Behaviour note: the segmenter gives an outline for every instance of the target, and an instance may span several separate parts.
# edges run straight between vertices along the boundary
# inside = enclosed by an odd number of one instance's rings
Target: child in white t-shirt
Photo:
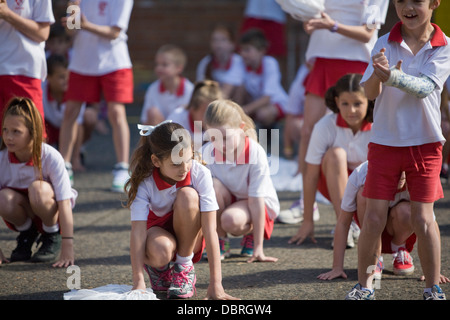
[[[44,112],[42,102],[42,93],[41,82],[45,80],[46,76],[46,65],[44,47],[50,31],[50,25],[55,22],[52,9],[52,0],[30,0],[26,1],[4,0],[0,2],[0,124],[2,119],[4,109],[8,101],[15,96],[29,97],[34,102],[40,113],[44,122]]]
[[[187,62],[187,58],[185,53],[182,49],[174,45],[168,44],[161,47],[157,52],[155,58],[155,72],[158,79],[150,85],[146,92],[141,114],[140,120],[142,124],[155,125],[163,121],[177,108],[188,105],[194,87],[193,82],[181,75]]]
[[[0,148],[0,166],[2,170],[0,177],[0,215],[11,230],[18,231],[17,244],[11,255],[11,262],[18,261],[26,261],[30,259],[34,262],[49,262],[57,260],[52,266],[65,267],[74,264],[73,235],[73,221],[72,212],[78,192],[71,188],[69,177],[65,168],[63,159],[57,150],[43,142],[42,134],[43,130],[40,114],[32,101],[27,98],[14,98],[7,105],[2,124],[2,142]],[[32,255],[32,247],[39,235],[42,243],[37,252]]]
[[[201,81],[205,79],[208,79],[216,81],[220,84],[224,97],[232,100],[236,99],[237,92],[238,87],[242,85],[244,73],[244,65],[241,56],[235,52],[235,43],[233,37],[232,31],[228,28],[222,25],[218,25],[213,29],[210,40],[210,45],[211,53],[202,59],[197,66],[196,77],[196,81]]]
[[[367,199],[366,218],[359,238],[358,273],[358,283],[347,295],[347,299],[370,299],[374,297],[371,280],[372,276],[366,269],[375,262],[377,252],[374,241],[379,238],[386,221],[389,201],[394,197],[398,180],[402,172],[406,172],[406,179],[411,200],[412,223],[419,247],[419,257],[426,280],[423,298],[436,300],[445,299],[445,295],[439,286],[440,264],[440,251],[439,238],[434,226],[433,203],[444,196],[439,176],[442,163],[442,145],[445,140],[442,134],[440,108],[441,91],[450,73],[450,40],[437,25],[431,23],[433,12],[440,4],[439,0],[425,1],[394,1],[397,16],[401,20],[389,32],[378,40],[372,51],[372,62],[368,67],[362,80],[368,99],[376,99],[373,126],[368,155],[369,165],[363,194]]]
[[[241,105],[245,112],[257,123],[265,127],[270,127],[283,118],[286,106],[288,100],[288,96],[281,83],[281,74],[277,60],[273,57],[266,55],[266,51],[268,43],[262,31],[255,29],[251,29],[244,33],[240,40],[240,53],[246,66],[244,78],[244,83],[240,90],[244,93]]]
[[[133,279],[133,289],[145,290],[144,270],[148,273],[153,291],[167,291],[168,298],[189,298],[194,294],[196,279],[194,264],[200,260],[206,244],[210,269],[210,281],[206,298],[217,299],[235,299],[224,292],[222,282],[219,245],[216,229],[216,211],[218,207],[214,192],[211,174],[207,168],[193,159],[193,151],[190,135],[181,125],[167,121],[156,126],[139,125],[141,137],[139,144],[132,157],[131,168],[131,177],[125,186],[128,193],[127,207],[131,208],[131,227],[130,250]],[[175,262],[171,268],[170,262]]]
[[[112,137],[115,149],[116,161],[114,168],[111,190],[115,192],[124,192],[123,188],[124,184],[129,178],[128,170],[129,164],[130,137],[129,126],[127,121],[125,105],[133,102],[133,76],[132,65],[127,46],[127,30],[133,6],[133,0],[90,0],[73,2],[79,5],[80,11],[80,29],[68,30],[74,32],[73,49],[69,66],[70,72],[66,108],[60,132],[60,151],[64,158],[69,172],[72,168],[71,161],[74,145],[77,138],[77,119],[83,103],[98,103],[102,97],[107,103],[107,116],[112,129]],[[72,27],[69,23],[68,27]]]
[[[367,159],[368,144],[371,134],[371,119],[373,108],[373,103],[369,102],[365,96],[363,88],[359,85],[362,75],[358,74],[349,74],[341,78],[326,94],[326,104],[334,112],[323,117],[314,127],[306,157],[307,169],[303,176],[303,198],[304,204],[303,221],[297,233],[288,242],[300,244],[309,236],[314,243],[314,227],[313,216],[316,192],[320,191],[332,204],[337,218],[339,217],[341,203],[348,177],[355,168]]]
[[[279,213],[279,201],[270,176],[270,171],[266,152],[256,140],[256,133],[253,121],[245,114],[240,106],[229,100],[218,100],[213,102],[208,106],[205,116],[205,122],[207,129],[204,136],[212,142],[205,145],[202,152],[202,158],[211,172],[214,179],[214,188],[219,205],[217,230],[220,238],[222,260],[230,254],[228,234],[243,237],[241,254],[250,257],[248,262],[259,261],[276,262],[278,258],[265,256],[263,249],[263,241],[270,238],[273,230],[274,222]]]

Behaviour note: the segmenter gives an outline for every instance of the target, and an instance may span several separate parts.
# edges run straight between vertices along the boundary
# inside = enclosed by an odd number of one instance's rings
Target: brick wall
[[[141,103],[146,88],[155,78],[153,71],[153,63],[156,50],[164,44],[170,43],[177,44],[186,51],[188,58],[188,64],[183,74],[194,82],[196,65],[209,51],[209,38],[211,30],[217,23],[227,24],[238,34],[244,11],[246,0],[134,0],[134,6],[131,17],[128,34],[129,38],[128,43],[133,66],[136,92],[135,103]],[[300,23],[288,17],[286,29],[288,44],[288,57],[279,60],[281,71],[283,75],[283,83],[287,90],[304,56],[308,38],[304,33]],[[67,0],[53,0],[55,15],[58,19],[65,14]],[[384,34],[396,22],[395,12],[390,8],[386,25],[379,33]]]

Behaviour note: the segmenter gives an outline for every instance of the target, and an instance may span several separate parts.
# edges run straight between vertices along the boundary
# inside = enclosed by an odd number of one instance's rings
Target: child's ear
[[[431,3],[430,8],[433,10],[437,9],[439,7],[441,0],[431,0]]]
[[[156,157],[153,153],[151,156],[151,160],[154,166],[158,168],[161,166],[161,163],[158,157]]]

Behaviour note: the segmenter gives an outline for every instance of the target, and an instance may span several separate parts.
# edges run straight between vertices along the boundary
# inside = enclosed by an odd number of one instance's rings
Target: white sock
[[[195,254],[191,253],[192,254],[186,257],[178,256],[180,255],[176,254],[176,259],[175,263],[176,263],[183,265],[187,265],[189,266],[193,265],[192,259],[194,255]]]
[[[404,248],[405,248],[405,244],[395,245],[392,241],[391,244],[391,248],[394,253],[397,253],[399,249],[403,247]]]
[[[16,230],[20,232],[28,230],[31,226],[32,225],[32,221],[31,218],[28,217],[26,221],[23,225],[19,226],[15,226]]]
[[[56,224],[51,226],[47,226],[43,223],[42,222],[43,231],[47,233],[54,233],[59,231],[59,225],[57,222]]]

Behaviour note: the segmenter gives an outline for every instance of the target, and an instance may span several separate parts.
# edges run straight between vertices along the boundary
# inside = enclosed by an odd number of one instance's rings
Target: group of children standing
[[[162,46],[155,56],[155,72],[158,78],[148,89],[141,115],[140,140],[129,161],[129,133],[124,104],[133,102],[131,65],[126,44],[126,31],[133,1],[75,1],[81,8],[81,28],[75,35],[65,104],[59,136],[59,152],[43,143],[45,136],[44,117],[38,105],[39,97],[15,98],[5,103],[0,153],[0,209],[0,215],[11,229],[19,231],[18,244],[11,256],[11,261],[54,261],[61,246],[61,254],[54,266],[67,266],[74,263],[72,211],[77,195],[70,182],[72,152],[77,139],[78,121],[92,128],[82,103],[98,103],[102,96],[106,102],[118,163],[115,168],[113,190],[125,191],[131,214],[130,249],[133,289],[145,290],[145,272],[153,289],[167,291],[168,298],[188,298],[194,294],[196,279],[194,264],[200,260],[205,249],[210,269],[210,281],[206,297],[216,299],[235,299],[222,288],[221,261],[229,255],[229,235],[243,236],[242,253],[252,261],[276,262],[278,258],[266,256],[263,249],[264,239],[269,239],[281,209],[271,178],[266,152],[258,142],[255,123],[266,129],[289,113],[289,97],[281,85],[281,74],[276,59],[266,54],[268,44],[262,30],[249,30],[240,37],[238,55],[230,32],[221,25],[212,31],[211,54],[199,63],[196,84],[181,75],[186,61],[185,53],[175,45]],[[304,26],[312,35],[308,56],[308,69],[304,74],[304,122],[300,136],[299,165],[304,187],[301,201],[302,225],[289,242],[299,244],[309,237],[314,241],[315,194],[318,189],[332,203],[338,221],[335,231],[333,270],[318,277],[325,280],[345,276],[342,263],[352,220],[361,227],[358,245],[358,284],[347,294],[346,299],[373,299],[372,277],[382,275],[381,252],[395,253],[397,263],[393,268],[400,274],[409,274],[414,268],[409,253],[417,240],[426,284],[424,299],[446,299],[439,285],[444,277],[440,273],[440,239],[432,204],[444,195],[439,177],[444,139],[440,125],[440,96],[450,72],[448,39],[431,20],[432,12],[439,6],[440,0],[414,1],[395,1],[395,8],[400,21],[389,33],[376,41],[376,31],[367,27],[367,3],[359,1],[348,8],[333,0],[320,18],[305,22]],[[332,56],[322,56],[326,50],[320,40],[331,32],[336,48]],[[45,245],[32,256],[31,246],[40,233]],[[384,9],[374,24],[383,23],[388,1],[375,1]],[[367,269],[374,264],[381,267],[368,275]],[[0,10],[0,23],[15,24],[4,18]],[[0,2],[0,9],[6,4],[12,7],[12,1]],[[49,84],[57,66],[52,64]],[[196,133],[203,143],[194,144]],[[359,22],[350,21],[357,15]]]

